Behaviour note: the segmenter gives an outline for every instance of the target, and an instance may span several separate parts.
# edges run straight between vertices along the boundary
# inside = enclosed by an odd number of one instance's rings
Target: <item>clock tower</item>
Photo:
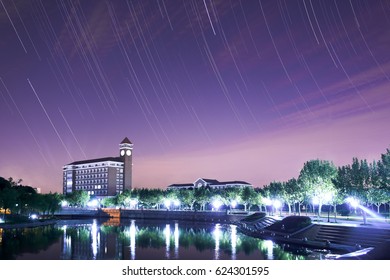
[[[133,145],[129,139],[126,136],[120,144],[119,143],[120,153],[120,157],[123,161],[124,165],[123,170],[123,190],[131,190],[132,184],[132,163],[133,149]]]

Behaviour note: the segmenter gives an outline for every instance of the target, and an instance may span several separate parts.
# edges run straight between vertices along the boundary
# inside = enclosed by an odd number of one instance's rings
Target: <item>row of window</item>
[[[100,190],[96,191],[88,191],[88,194],[93,195],[107,195],[107,190]]]
[[[103,183],[107,183],[108,181],[108,179],[100,179],[96,180],[76,180],[76,185],[92,184]]]
[[[79,170],[76,170],[76,174],[84,174],[95,173],[99,172],[99,173],[103,172],[107,172],[108,170],[108,168],[97,168],[93,169]]]
[[[108,177],[108,173],[102,173],[100,174],[84,175],[75,176],[77,181],[77,179],[83,179],[98,178],[106,178]]]
[[[108,185],[107,187],[107,184],[103,184],[105,185],[96,185],[80,186],[76,186],[76,188],[75,186],[76,190],[81,190],[96,189],[94,190],[99,189],[107,189]]]

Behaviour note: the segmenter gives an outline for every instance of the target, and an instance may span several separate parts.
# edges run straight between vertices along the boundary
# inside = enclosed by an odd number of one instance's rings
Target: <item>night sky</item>
[[[275,180],[280,181],[298,176],[304,162],[316,158],[333,161],[338,166],[351,163],[353,158],[379,159],[390,143],[390,1],[274,0],[174,0],[136,1],[0,0],[0,177],[23,178],[23,183],[42,188],[42,192],[62,192],[62,166],[73,161],[119,155],[119,143],[127,136],[134,144],[133,186],[138,187],[165,187],[170,184],[193,182],[199,177],[226,180],[244,180],[258,187]]]

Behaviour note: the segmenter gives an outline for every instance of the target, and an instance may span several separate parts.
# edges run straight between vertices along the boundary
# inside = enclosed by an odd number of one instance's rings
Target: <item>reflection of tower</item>
[[[126,137],[120,144],[120,156],[123,161],[124,165],[123,172],[123,191],[127,189],[131,191],[132,183],[132,157],[133,145],[130,140]]]

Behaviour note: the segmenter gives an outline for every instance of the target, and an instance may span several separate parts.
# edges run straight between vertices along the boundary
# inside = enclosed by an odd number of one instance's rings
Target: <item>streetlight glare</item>
[[[356,208],[358,207],[360,203],[359,200],[353,197],[349,197],[345,200],[353,207]]]
[[[272,203],[275,208],[275,209],[279,209],[281,206],[282,205],[280,201],[278,200],[274,200],[273,203]]]
[[[215,209],[218,210],[218,208],[222,206],[222,202],[219,200],[214,200],[212,204]]]
[[[164,202],[165,207],[168,208],[169,208],[172,202],[170,201],[172,200],[166,199]]]
[[[91,207],[95,207],[98,206],[98,200],[94,199],[92,200],[90,200],[87,204],[87,206]]]
[[[271,200],[267,198],[263,198],[263,203],[267,206],[268,206],[272,205],[272,201]]]

